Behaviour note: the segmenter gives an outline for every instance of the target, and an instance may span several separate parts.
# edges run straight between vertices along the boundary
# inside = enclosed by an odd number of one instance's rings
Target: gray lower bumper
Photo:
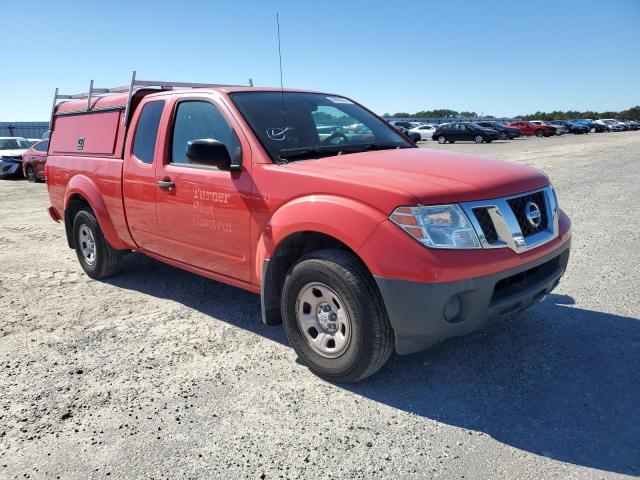
[[[374,277],[382,294],[396,339],[396,351],[400,354],[406,354],[425,349],[449,337],[466,334],[480,328],[490,320],[506,317],[524,309],[541,299],[556,287],[567,266],[571,242],[566,242],[560,248],[541,258],[522,266],[490,275],[460,281],[443,283],[425,283]]]

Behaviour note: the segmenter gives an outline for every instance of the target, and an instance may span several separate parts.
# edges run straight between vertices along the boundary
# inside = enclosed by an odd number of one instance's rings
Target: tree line
[[[562,120],[586,118],[592,119],[607,118],[615,118],[625,120],[640,120],[640,106],[636,106],[626,110],[620,111],[606,111],[602,112],[590,111],[560,111],[544,112],[538,111],[533,114],[521,115],[515,117],[524,120],[531,120],[535,119],[542,120],[551,120],[558,119]],[[463,111],[459,112],[455,110],[445,109],[437,109],[428,111],[420,111],[413,114],[405,112],[400,112],[392,114],[386,113],[382,117],[389,118],[438,118],[449,117],[478,118],[478,114],[474,112]],[[491,115],[483,115],[483,118],[496,118]]]

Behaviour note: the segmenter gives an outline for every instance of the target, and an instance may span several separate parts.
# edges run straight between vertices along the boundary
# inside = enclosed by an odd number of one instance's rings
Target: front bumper
[[[22,176],[22,166],[21,162],[9,161],[0,161],[0,177],[7,176],[5,177],[14,176]]]
[[[397,353],[406,354],[425,349],[447,338],[467,334],[483,326],[489,321],[503,318],[525,309],[541,299],[555,288],[566,269],[570,251],[570,240],[554,251],[527,264],[490,275],[445,283],[430,283],[391,279],[378,276],[374,277],[382,295],[395,336]]]

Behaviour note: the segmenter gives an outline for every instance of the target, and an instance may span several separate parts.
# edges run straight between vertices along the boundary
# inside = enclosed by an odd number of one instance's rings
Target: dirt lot
[[[640,132],[494,142],[490,145],[425,143],[430,148],[477,153],[530,164],[545,170],[553,178],[562,206],[573,219],[574,238],[569,270],[555,293],[525,313],[472,335],[444,342],[428,352],[403,357],[395,356],[381,373],[357,386],[345,387],[320,381],[298,362],[281,329],[262,326],[257,296],[174,269],[137,255],[129,256],[123,274],[103,282],[89,280],[82,272],[73,252],[65,246],[63,227],[50,221],[44,209],[49,204],[44,184],[0,180],[0,478],[448,478],[561,479],[612,478],[640,475],[640,250]]]

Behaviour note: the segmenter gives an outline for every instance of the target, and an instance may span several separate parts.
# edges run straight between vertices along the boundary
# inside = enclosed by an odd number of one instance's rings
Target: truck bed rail
[[[215,84],[184,82],[173,82],[149,80],[140,80],[136,78],[136,71],[133,70],[130,85],[107,88],[98,88],[94,87],[94,80],[90,80],[89,91],[76,94],[60,94],[58,88],[55,89],[49,125],[52,129],[55,110],[59,100],[83,99],[87,98],[87,103],[86,112],[92,111],[91,101],[97,97],[108,94],[128,92],[127,102],[125,106],[125,112],[122,122],[123,127],[127,125],[132,97],[135,92],[146,87],[158,87],[163,90],[171,90],[175,88],[207,88],[230,87],[247,86],[245,85]],[[254,82],[250,78],[248,86],[252,87]]]

